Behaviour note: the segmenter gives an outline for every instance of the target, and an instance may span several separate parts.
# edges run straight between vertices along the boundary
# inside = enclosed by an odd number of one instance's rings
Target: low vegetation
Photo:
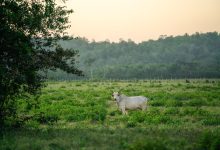
[[[6,123],[11,127],[1,130],[0,145],[0,149],[96,149],[159,149],[213,149],[218,149],[220,145],[220,80],[152,80],[130,81],[99,81],[101,82],[89,81],[55,82],[48,82],[46,87],[42,90],[42,94],[37,101],[33,99],[23,100],[25,99],[18,100],[18,115],[15,120],[8,118]],[[149,98],[148,109],[144,112],[140,110],[136,111],[129,111],[127,115],[122,115],[113,99],[111,97],[112,91],[120,91],[128,96],[137,95],[142,95]]]

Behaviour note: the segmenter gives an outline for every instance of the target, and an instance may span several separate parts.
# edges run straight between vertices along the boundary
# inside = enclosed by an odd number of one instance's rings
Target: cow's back
[[[144,105],[146,105],[147,98],[143,96],[131,96],[133,97],[128,97],[125,99],[123,99],[125,103],[125,107],[128,109],[135,109],[140,108]]]

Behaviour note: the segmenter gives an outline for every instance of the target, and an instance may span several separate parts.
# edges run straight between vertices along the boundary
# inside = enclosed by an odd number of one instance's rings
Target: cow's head
[[[114,100],[118,101],[117,100],[119,99],[120,93],[118,92],[113,92],[112,96]]]

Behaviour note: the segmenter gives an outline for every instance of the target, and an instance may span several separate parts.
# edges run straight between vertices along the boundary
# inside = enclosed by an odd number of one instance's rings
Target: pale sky
[[[70,17],[71,25],[70,34],[76,36],[85,37],[90,40],[94,39],[96,41],[103,41],[107,39],[117,42],[121,38],[125,40],[130,39],[136,42],[145,41],[151,39],[157,39],[161,35],[166,35],[171,36],[182,35],[186,33],[191,34],[197,32],[202,32],[202,33],[215,31],[220,32],[220,0],[70,0],[65,4],[75,12]]]

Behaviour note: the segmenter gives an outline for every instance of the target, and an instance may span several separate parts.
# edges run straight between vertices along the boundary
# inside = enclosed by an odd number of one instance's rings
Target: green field
[[[8,120],[8,124],[14,124],[14,127],[1,131],[0,145],[0,149],[19,149],[21,150],[28,149],[32,150],[37,149],[97,149],[156,149],[160,150],[167,149],[214,149],[220,149],[220,80],[209,79],[209,80],[154,80],[128,81],[104,81],[96,82],[82,81],[60,82],[48,82],[37,102],[29,98],[27,103],[24,99],[18,101],[19,115],[16,120]],[[140,110],[133,111],[129,111],[127,115],[122,115],[114,101],[111,97],[112,91],[120,91],[129,96],[138,95],[142,95],[149,98],[148,109],[144,112]],[[33,107],[34,102],[40,104]]]

